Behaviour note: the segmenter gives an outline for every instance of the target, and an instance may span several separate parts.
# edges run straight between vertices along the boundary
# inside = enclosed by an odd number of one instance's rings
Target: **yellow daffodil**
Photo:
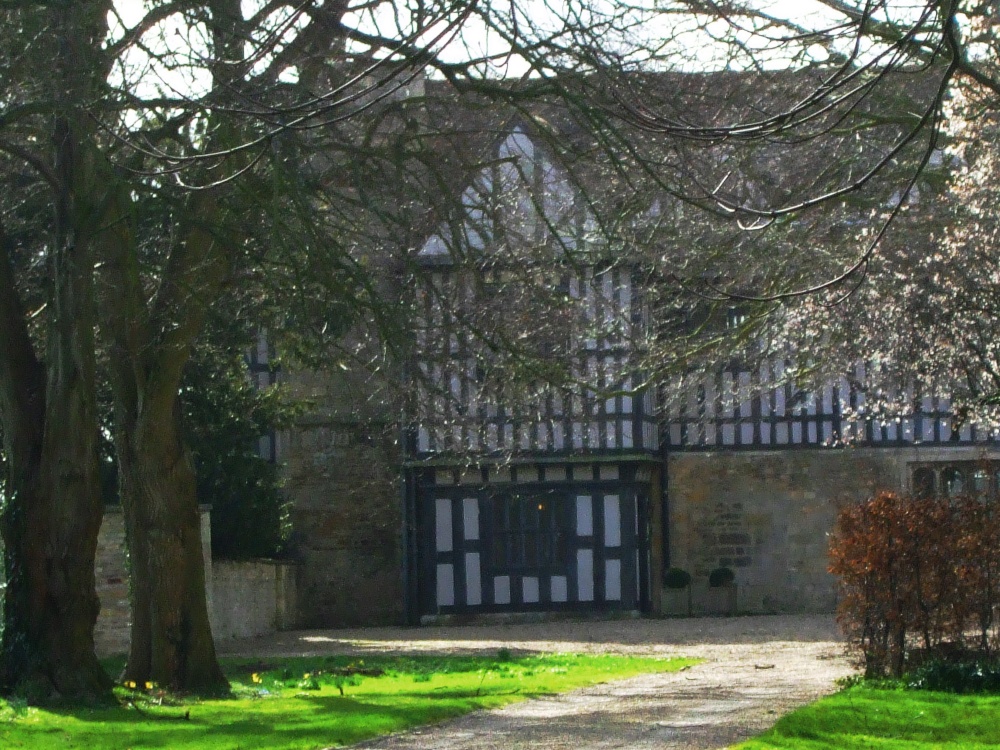
[[[123,683],[125,687],[131,689],[135,689],[137,684],[133,681],[127,681]]]

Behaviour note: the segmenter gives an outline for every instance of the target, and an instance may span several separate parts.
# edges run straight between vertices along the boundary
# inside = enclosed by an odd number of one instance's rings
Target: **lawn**
[[[865,748],[871,750],[920,750],[960,748],[995,748],[1000,746],[1000,695],[959,695],[926,691],[876,688],[857,685],[809,705],[781,719],[772,730],[738,746],[739,750],[761,750],[774,748],[804,750]]]
[[[230,660],[223,664],[233,685],[232,697],[213,699],[180,698],[165,694],[154,686],[121,687],[116,692],[119,706],[99,708],[38,708],[0,700],[0,748],[116,750],[158,748],[212,750],[308,750],[356,742],[369,737],[442,720],[479,709],[650,672],[679,670],[695,660],[561,654],[514,656],[502,650],[493,657],[317,657],[260,661]]]

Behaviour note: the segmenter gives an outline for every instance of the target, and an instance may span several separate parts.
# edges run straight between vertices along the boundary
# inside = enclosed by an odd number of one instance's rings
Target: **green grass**
[[[123,750],[131,749],[306,750],[356,742],[372,736],[445,719],[475,710],[649,672],[678,670],[694,660],[669,660],[601,655],[583,656],[560,654],[512,657],[502,649],[495,658],[473,657],[337,657],[271,659],[265,663],[231,659],[224,665],[233,685],[233,697],[214,699],[176,698],[156,689],[117,689],[120,706],[101,708],[38,708],[0,700],[0,748]],[[358,670],[385,672],[374,676],[343,673]]]
[[[857,686],[847,689],[809,705],[781,719],[772,730],[738,746],[739,750],[787,749],[804,750],[865,748],[872,750],[908,750],[997,748],[1000,744],[1000,695],[960,695],[934,692]]]

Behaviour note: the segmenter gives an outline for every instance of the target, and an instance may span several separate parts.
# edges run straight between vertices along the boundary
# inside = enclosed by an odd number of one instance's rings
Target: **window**
[[[936,497],[955,498],[965,495],[973,495],[984,498],[996,498],[1000,492],[1000,463],[985,460],[975,461],[938,462],[910,465],[910,490],[916,498],[931,498]]]
[[[919,467],[913,470],[912,480],[911,484],[912,488],[912,494],[916,497],[923,499],[932,498],[936,496],[936,473],[931,467]]]
[[[494,571],[510,571],[524,574],[565,572],[567,556],[566,519],[567,504],[562,494],[534,492],[497,495],[492,498],[492,521],[491,566]]]
[[[965,493],[965,471],[958,466],[947,466],[941,472],[943,494],[947,497],[957,497]]]

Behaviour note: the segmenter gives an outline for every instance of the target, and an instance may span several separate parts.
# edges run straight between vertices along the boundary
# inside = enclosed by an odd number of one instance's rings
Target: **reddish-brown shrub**
[[[882,491],[866,501],[842,508],[830,543],[831,571],[840,578],[842,594],[837,616],[852,646],[860,652],[867,676],[900,675],[916,653],[940,656],[973,650],[988,655],[997,649],[998,626],[995,614],[1000,598],[1000,561],[996,553],[1000,539],[1000,521],[995,507],[976,498],[946,499],[919,499]]]

